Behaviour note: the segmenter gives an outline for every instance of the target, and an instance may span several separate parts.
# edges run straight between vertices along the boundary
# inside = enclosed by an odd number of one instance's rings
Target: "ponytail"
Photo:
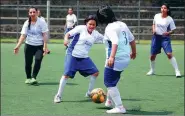
[[[28,30],[30,30],[31,21],[31,17],[29,17],[28,24]]]

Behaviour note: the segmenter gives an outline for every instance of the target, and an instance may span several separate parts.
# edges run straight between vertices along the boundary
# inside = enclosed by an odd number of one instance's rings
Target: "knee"
[[[173,56],[172,53],[167,53],[168,60],[169,58],[170,60]]]
[[[93,76],[98,77],[99,73],[99,72],[95,73],[94,72]]]
[[[150,58],[151,61],[154,61],[156,57],[156,55],[152,55]]]

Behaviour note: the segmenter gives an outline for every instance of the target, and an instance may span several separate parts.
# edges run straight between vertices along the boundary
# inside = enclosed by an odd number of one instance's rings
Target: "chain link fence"
[[[68,7],[73,7],[74,11],[78,18],[78,25],[84,24],[83,23],[84,18],[91,14],[95,14],[98,7],[102,5],[109,4],[115,13],[117,19],[122,21],[126,23],[132,32],[137,40],[144,39],[151,39],[152,31],[151,25],[152,25],[153,18],[156,13],[160,12],[160,3],[159,5],[160,0],[106,0],[102,1],[98,0],[34,0],[30,1],[26,0],[1,0],[1,38],[5,37],[12,38],[18,38],[23,24],[26,19],[28,19],[28,9],[30,6],[34,6],[40,9],[43,17],[47,18],[47,1],[50,1],[49,7],[50,15],[49,19],[50,25],[49,24],[50,32],[50,39],[63,39],[64,33],[65,18],[67,14]],[[173,35],[172,39],[184,39],[184,13],[185,7],[177,7],[171,7],[172,12],[172,16],[174,20],[177,27]],[[103,33],[105,26],[99,25],[96,29]],[[171,3],[178,2],[176,1]]]

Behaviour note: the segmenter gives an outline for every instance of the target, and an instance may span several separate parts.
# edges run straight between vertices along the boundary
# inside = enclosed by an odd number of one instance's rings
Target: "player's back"
[[[118,21],[108,24],[105,30],[105,39],[107,36],[107,39],[111,41],[112,44],[117,43],[118,47],[117,49],[116,56],[117,58],[126,57],[130,57],[130,47],[129,42],[133,40],[134,38],[132,34],[128,28],[126,24],[120,21]]]

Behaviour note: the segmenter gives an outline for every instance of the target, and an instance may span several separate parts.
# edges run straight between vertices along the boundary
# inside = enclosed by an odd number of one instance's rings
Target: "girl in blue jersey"
[[[57,103],[61,102],[61,99],[64,87],[66,84],[68,78],[74,78],[75,75],[78,70],[80,74],[85,77],[88,76],[90,76],[90,81],[88,90],[86,94],[87,97],[89,97],[90,93],[94,87],[94,84],[99,72],[96,66],[90,58],[89,59],[88,53],[90,49],[95,42],[96,41],[103,40],[103,35],[102,35],[97,31],[95,29],[97,25],[97,20],[95,16],[93,15],[91,15],[85,19],[85,25],[81,25],[77,26],[73,29],[66,33],[64,40],[64,45],[67,46],[68,44],[69,43],[69,45],[68,49],[66,51],[65,61],[64,72],[63,76],[61,77],[58,91],[54,98],[54,102]],[[69,42],[69,38],[72,37],[73,36],[72,42],[71,40],[70,44]]]
[[[154,17],[152,28],[153,34],[151,45],[151,49],[150,64],[150,71],[146,74],[149,75],[153,75],[155,72],[155,59],[157,55],[157,54],[161,53],[161,48],[163,48],[163,49],[171,63],[175,70],[176,76],[177,77],[181,77],[180,71],[179,71],[177,63],[175,58],[172,54],[172,50],[171,43],[170,35],[173,33],[176,28],[175,24],[171,16],[170,15],[170,9],[168,5],[167,4],[163,4],[161,7],[161,13],[156,14]]]
[[[14,49],[14,53],[17,54],[22,43],[26,38],[24,51],[25,55],[25,69],[27,77],[26,81],[24,82],[27,84],[37,84],[36,78],[38,74],[40,69],[43,56],[43,55],[47,54],[48,49],[47,46],[47,35],[48,29],[47,25],[45,21],[37,17],[37,8],[33,7],[29,8],[29,19],[25,21],[21,31],[21,35],[17,44],[15,48]],[[33,74],[32,71],[32,66],[33,58],[35,55],[35,62],[33,70]]]
[[[104,83],[107,88],[107,99],[105,103],[105,106],[109,107],[113,107],[114,103],[116,105],[113,109],[105,111],[108,113],[126,113],[126,110],[122,104],[122,103],[119,91],[117,87],[117,84],[120,78],[120,76],[122,72],[128,65],[130,61],[130,59],[135,59],[136,55],[136,46],[133,34],[130,31],[126,24],[120,21],[117,21],[115,17],[114,13],[110,7],[108,6],[102,6],[97,12],[97,16],[100,23],[102,23],[106,24],[104,39],[105,39],[107,57],[106,59],[104,73]],[[130,49],[131,46],[131,51]]]

